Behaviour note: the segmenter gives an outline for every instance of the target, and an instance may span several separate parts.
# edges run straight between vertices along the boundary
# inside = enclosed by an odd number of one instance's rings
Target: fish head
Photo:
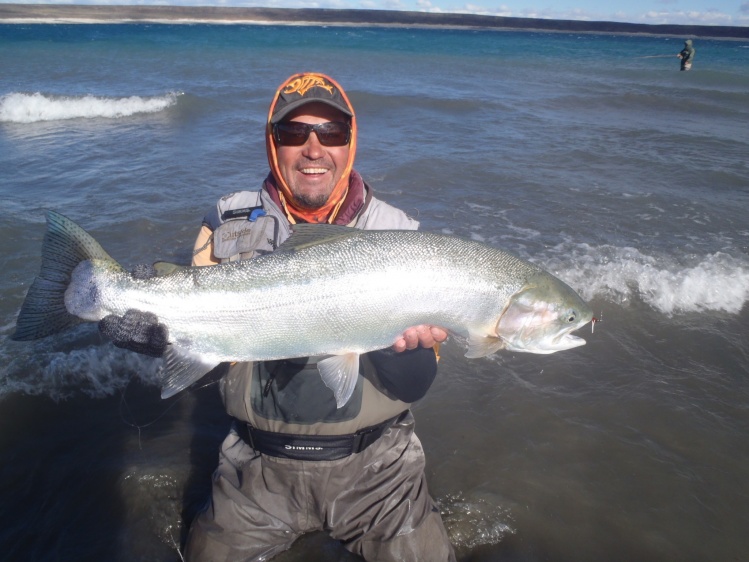
[[[592,311],[574,290],[558,279],[544,272],[540,272],[528,280],[524,287],[512,296],[500,317],[496,327],[497,335],[503,340],[505,349],[515,351],[542,354],[548,354],[584,345],[585,340],[570,333],[591,321],[593,317]]]

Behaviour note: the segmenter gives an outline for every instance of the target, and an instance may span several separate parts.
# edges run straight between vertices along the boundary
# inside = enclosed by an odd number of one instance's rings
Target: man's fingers
[[[430,332],[435,344],[436,343],[441,343],[445,341],[448,337],[448,332],[442,328],[437,326],[430,326]]]
[[[443,342],[447,339],[448,335],[447,331],[440,327],[427,325],[419,325],[407,329],[400,338],[395,341],[392,347],[394,351],[398,352],[415,349],[418,347],[430,348],[439,343]]]
[[[406,343],[404,339],[400,338],[393,344],[392,349],[397,352],[401,352],[406,350]]]

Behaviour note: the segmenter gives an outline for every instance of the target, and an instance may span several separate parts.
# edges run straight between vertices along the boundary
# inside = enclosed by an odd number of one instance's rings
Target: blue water
[[[749,406],[749,42],[697,39],[694,70],[680,73],[676,56],[685,38],[465,30],[236,25],[0,25],[0,235],[6,242],[0,261],[0,468],[0,550],[8,560],[176,560],[186,526],[206,495],[219,443],[228,426],[212,382],[162,402],[155,381],[160,362],[114,348],[88,324],[32,344],[9,341],[23,297],[38,270],[45,209],[56,209],[86,227],[125,267],[161,259],[186,263],[203,214],[223,193],[257,187],[268,172],[262,132],[272,92],[289,75],[304,69],[329,73],[345,87],[357,111],[359,138],[356,167],[382,198],[418,217],[423,229],[473,237],[537,262],[575,287],[603,318],[581,348],[547,356],[502,353],[487,359],[467,360],[457,337],[444,346],[439,378],[415,410],[418,431],[427,452],[427,476],[461,560],[741,560],[749,550],[749,486],[747,482]],[[281,561],[354,560],[323,534],[303,538]]]

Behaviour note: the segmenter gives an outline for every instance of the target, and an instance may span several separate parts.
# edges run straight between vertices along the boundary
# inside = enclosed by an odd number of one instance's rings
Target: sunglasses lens
[[[311,132],[315,132],[321,144],[325,146],[343,146],[349,143],[350,137],[350,128],[347,123],[339,122],[327,122],[316,125],[312,125],[296,122],[287,122],[275,124],[273,130],[276,141],[280,144],[286,146],[301,146],[306,142]]]
[[[325,146],[343,146],[349,143],[350,137],[350,128],[347,123],[337,122],[328,122],[316,126],[315,131],[321,143]]]
[[[289,146],[300,146],[304,144],[309,136],[310,130],[306,124],[290,122],[288,123],[279,123],[274,126],[274,135],[277,142],[282,145]]]

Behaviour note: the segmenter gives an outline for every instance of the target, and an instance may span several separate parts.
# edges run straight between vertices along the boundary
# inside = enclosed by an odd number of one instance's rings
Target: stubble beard
[[[303,192],[303,187],[295,183],[290,183],[289,187],[293,195],[298,206],[310,210],[315,210],[325,205],[336,187],[332,179],[331,181],[323,192],[307,193]],[[334,168],[329,162],[322,162],[323,166],[328,169],[333,170]],[[315,167],[315,163],[304,163],[308,167]],[[317,161],[319,165],[321,162]]]
[[[317,194],[313,195],[299,194],[295,194],[295,198],[298,205],[303,208],[310,209],[315,209],[319,208],[323,206],[328,202],[329,194]]]

